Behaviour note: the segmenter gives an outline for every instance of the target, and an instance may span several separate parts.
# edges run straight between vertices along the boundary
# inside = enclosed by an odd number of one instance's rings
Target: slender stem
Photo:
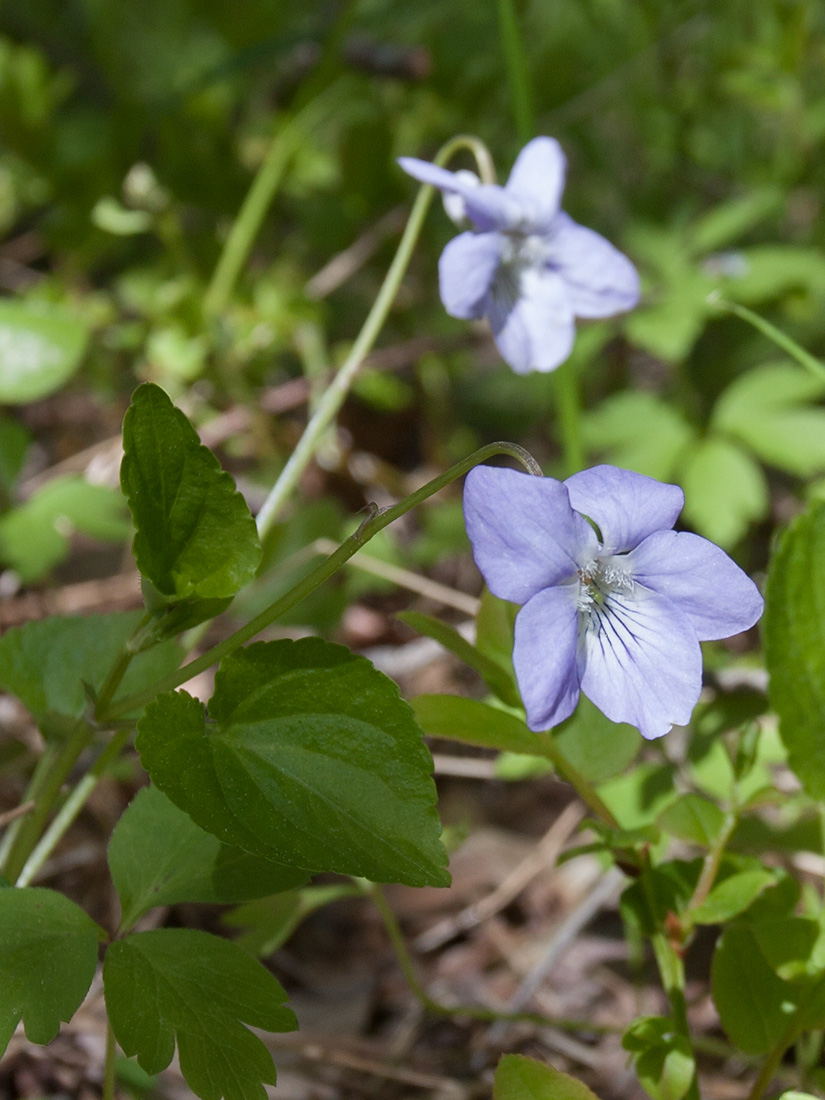
[[[539,1013],[499,1011],[481,1006],[469,1005],[445,1005],[433,999],[427,992],[419,980],[402,932],[397,920],[380,886],[373,883],[365,883],[366,891],[375,903],[410,990],[426,1011],[442,1017],[463,1017],[483,1021],[513,1023],[524,1022],[546,1027],[551,1026],[567,1030],[586,1030],[602,1034],[615,1033],[618,1029],[594,1025],[588,1021],[549,1017]]]
[[[147,611],[141,618],[131,636],[124,646],[101,687],[95,707],[95,714],[103,713],[110,703],[137,651],[134,643],[151,621],[153,616]]]
[[[103,750],[94,765],[72,791],[27,859],[17,879],[17,885],[21,887],[27,886],[37,875],[61,839],[77,817],[100,779],[125,746],[131,734],[131,728],[125,728],[115,733]]]
[[[552,734],[542,734],[537,752],[551,760],[558,774],[574,788],[584,803],[593,811],[595,815],[611,828],[619,828],[620,824],[592,785],[569,761],[559,748]]]
[[[567,361],[556,370],[554,378],[556,390],[557,412],[561,445],[566,476],[570,476],[584,468],[586,464],[586,455],[583,441],[581,423],[581,405],[578,369],[573,362]]]
[[[36,804],[31,814],[23,820],[9,852],[3,872],[10,883],[15,883],[23,867],[36,844],[47,819],[60,794],[61,789],[81,754],[91,742],[94,733],[86,721],[78,720],[73,731],[53,762],[35,800]]]
[[[746,1100],[761,1100],[779,1068],[785,1053],[792,1044],[795,1037],[795,1031],[789,1029],[768,1055]]]
[[[24,795],[24,804],[36,802],[53,762],[57,755],[57,748],[52,745],[47,745],[38,759]],[[18,817],[6,830],[0,843],[0,868],[4,868],[10,850],[23,823],[23,819]]]
[[[153,700],[161,692],[172,690],[219,661],[252,638],[312,592],[335,572],[378,532],[419,504],[465,474],[474,466],[495,455],[507,455],[519,461],[529,473],[541,476],[541,469],[529,453],[517,444],[498,442],[481,448],[393,506],[370,516],[351,536],[292,589],[229,637],[193,661],[165,677],[149,688],[132,696],[115,701],[100,721],[111,721],[142,707]]]
[[[311,417],[300,439],[258,514],[257,521],[259,535],[264,539],[278,518],[279,513],[315,453],[317,446],[340,409],[363,362],[375,342],[393,302],[408,265],[434,193],[434,188],[424,184],[419,191],[393,261],[370,311],[345,361],[339,369]],[[477,155],[480,144],[477,140],[460,135],[444,145],[435,158],[435,164],[443,165],[459,148],[470,148]]]
[[[533,98],[529,70],[518,25],[518,19],[513,0],[497,0],[500,33],[506,71],[516,126],[521,142],[526,143],[535,133]]]
[[[731,808],[727,813],[717,836],[705,856],[702,869],[695,889],[686,909],[686,919],[689,921],[693,911],[703,903],[714,884],[725,849],[738,823],[739,813]]]
[[[291,159],[299,145],[300,138],[336,100],[331,94],[334,89],[328,89],[309,102],[278,129],[233,223],[203,299],[204,314],[208,317],[218,316],[226,307],[230,300],[239,276]]]
[[[710,303],[722,310],[734,314],[754,327],[821,381],[825,377],[825,364],[808,352],[790,337],[758,314],[744,306],[725,300],[715,292],[709,298]]]
[[[107,1018],[106,1043],[103,1081],[102,1100],[115,1100],[116,1076],[115,1072],[116,1054],[116,1047],[114,1033],[110,1022]]]

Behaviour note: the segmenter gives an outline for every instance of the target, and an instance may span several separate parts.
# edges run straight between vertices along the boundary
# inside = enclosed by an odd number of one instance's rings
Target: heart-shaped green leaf
[[[227,843],[289,865],[415,885],[446,885],[448,881],[431,776],[431,760],[409,706],[400,698],[396,684],[344,647],[309,638],[300,640],[259,643],[226,658],[218,672],[207,723],[203,705],[184,692],[166,693],[151,704],[139,726],[137,742],[142,762],[156,785],[202,827]]]
[[[108,851],[109,868],[122,906],[121,927],[130,928],[142,914],[153,907],[183,902],[228,903],[251,900],[306,884],[309,876],[302,870],[273,862],[226,845],[197,825],[156,788],[145,788],[138,793],[120,819],[112,835]]]

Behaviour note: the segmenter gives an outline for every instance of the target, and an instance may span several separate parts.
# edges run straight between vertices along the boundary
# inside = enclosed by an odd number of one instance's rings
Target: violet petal
[[[554,479],[535,476],[502,467],[477,466],[467,474],[464,491],[465,521],[476,563],[491,591],[500,598],[523,604],[543,589],[574,578],[578,567],[591,559],[596,547],[595,534],[585,520],[571,509],[564,484]]]
[[[548,232],[555,217],[559,212],[565,180],[566,159],[560,145],[554,138],[538,137],[528,143],[521,151],[516,160],[505,188],[508,194],[517,199],[529,216],[532,232]]]
[[[687,724],[700,694],[702,681],[702,659],[698,640],[688,616],[664,597],[636,585],[631,594],[610,593],[598,615],[599,628],[592,626],[581,634],[579,661],[582,691],[610,720],[635,725],[645,738],[652,739],[666,734],[673,724]]]
[[[550,241],[549,266],[560,273],[567,284],[572,307],[576,316],[586,318],[604,318],[633,308],[639,301],[639,279],[637,271],[629,259],[598,233],[575,222],[563,211],[554,219]]]
[[[609,552],[621,552],[633,549],[653,532],[672,528],[684,505],[684,494],[678,486],[662,483],[638,473],[606,465],[599,465],[575,474],[565,481],[573,508],[595,522],[601,531],[603,544]]]
[[[465,232],[454,238],[445,246],[439,261],[440,295],[446,311],[454,317],[465,319],[479,319],[483,314],[487,295],[500,261],[502,242],[499,233],[483,233]]]
[[[562,722],[573,712],[579,699],[580,687],[576,661],[578,622],[576,599],[578,583],[545,588],[528,601],[516,617],[513,661],[519,688],[525,708],[528,726],[535,731],[545,730]]]
[[[514,371],[521,374],[534,370],[547,372],[556,369],[571,353],[575,336],[574,318],[563,279],[551,272],[529,268],[519,272],[501,264],[492,285],[486,308],[496,343],[503,358]]]
[[[724,551],[709,541],[695,534],[668,530],[653,533],[631,552],[626,559],[635,581],[666,597],[688,616],[700,640],[709,640],[729,637],[753,626],[762,614],[764,602],[755,584]]]

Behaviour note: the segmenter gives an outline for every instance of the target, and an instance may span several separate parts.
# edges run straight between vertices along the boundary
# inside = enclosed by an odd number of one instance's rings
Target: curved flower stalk
[[[488,317],[500,354],[515,372],[553,371],[569,356],[575,338],[575,318],[604,318],[631,309],[639,299],[639,279],[633,264],[601,235],[578,224],[560,209],[567,161],[557,140],[538,136],[520,152],[505,187],[483,183],[469,171],[452,172],[425,161],[404,157],[398,160],[402,168],[416,179],[442,190],[447,211],[454,220],[468,220],[473,227],[448,243],[439,261],[440,295],[448,314],[461,319]]]
[[[464,497],[465,521],[477,564],[491,591],[500,598],[522,604],[515,626],[514,666],[530,729],[540,731],[559,724],[573,712],[582,691],[613,721],[635,725],[646,739],[666,734],[673,724],[686,724],[698,699],[703,675],[699,641],[724,638],[751,627],[762,614],[763,601],[754,583],[719,547],[699,536],[672,530],[685,501],[681,488],[605,464],[580,472],[563,482],[502,468],[478,466],[467,475]]]

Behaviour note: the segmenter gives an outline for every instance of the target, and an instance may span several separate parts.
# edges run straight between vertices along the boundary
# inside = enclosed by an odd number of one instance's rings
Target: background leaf
[[[751,522],[762,517],[767,512],[768,494],[766,482],[759,466],[740,448],[725,440],[715,437],[710,437],[691,448],[685,457],[682,469],[682,483],[685,493],[684,516],[701,534],[724,547],[731,547],[745,534]]]
[[[131,509],[136,531],[133,549],[140,571],[166,599],[179,600],[194,597],[213,599],[231,597],[254,577],[260,561],[261,552],[254,521],[229,474],[221,470],[216,457],[201,443],[190,423],[159,386],[146,382],[134,392],[123,426],[124,456],[121,468],[121,484]]]
[[[596,1100],[595,1094],[580,1081],[554,1068],[522,1055],[511,1054],[502,1056],[496,1069],[493,1092],[494,1100]]]
[[[98,943],[103,931],[76,905],[62,894],[44,888],[0,889],[0,1055],[4,1051],[19,1021],[23,1020],[27,1037],[34,1043],[47,1044],[57,1033],[61,1021],[69,1021],[82,1002],[92,981],[97,963]]]
[[[751,369],[726,389],[714,407],[713,424],[717,430],[726,432],[741,441],[764,462],[802,477],[807,477],[825,468],[825,409],[810,404],[825,395],[825,381],[792,364],[778,363]]]
[[[76,718],[83,714],[88,704],[84,683],[95,689],[100,689],[116,655],[133,633],[141,618],[139,611],[105,615],[54,617],[34,621],[7,631],[0,639],[0,688],[18,697],[40,722],[50,714]],[[136,692],[178,666],[182,652],[176,642],[168,641],[138,654],[132,661],[119,689],[118,696],[125,696]]]
[[[21,404],[40,399],[61,388],[79,367],[87,342],[87,328],[66,309],[33,302],[3,300],[0,304],[0,404]]]
[[[79,532],[104,541],[123,542],[132,530],[121,493],[106,486],[91,484],[79,475],[53,478],[34,493],[32,497],[0,519],[0,559],[15,570],[23,582],[35,581],[65,557],[69,549],[71,534]]]
[[[789,763],[809,793],[816,798],[825,798],[825,739],[821,736],[825,712],[825,575],[821,566],[825,557],[825,503],[816,503],[794,521],[784,534],[771,563],[766,590],[766,608],[764,622],[766,661],[770,677],[770,699],[780,719],[780,734],[788,751]]]
[[[441,845],[430,757],[409,707],[399,696],[397,685],[344,647],[312,638],[255,644],[222,661],[209,707],[209,726],[202,705],[182,691],[159,696],[139,724],[137,744],[143,764],[158,787],[203,827],[228,843],[290,865],[418,885],[447,885],[446,854]]]
[[[198,826],[157,789],[150,787],[139,791],[119,820],[109,843],[108,862],[122,908],[121,927],[131,928],[141,914],[154,907],[184,902],[223,903],[247,901],[303,885],[308,879],[308,874],[293,867],[284,866],[221,843],[218,839]]]
[[[297,1025],[293,1012],[283,1005],[287,995],[273,976],[262,965],[236,945],[203,932],[183,929],[163,929],[135,934],[112,944],[106,954],[103,975],[107,1009],[116,1038],[126,1055],[136,1055],[143,1070],[154,1075],[170,1064],[177,1041],[181,1070],[191,1089],[204,1100],[265,1100],[264,1084],[275,1084],[275,1068],[266,1046],[244,1024],[275,1032],[292,1031]]]

